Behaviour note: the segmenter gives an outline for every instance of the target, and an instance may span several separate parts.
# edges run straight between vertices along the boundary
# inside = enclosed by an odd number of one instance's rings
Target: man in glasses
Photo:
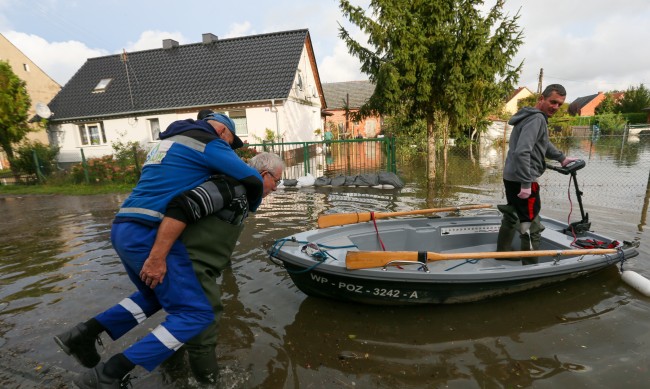
[[[80,388],[118,388],[128,380],[128,373],[138,364],[151,371],[187,342],[213,324],[215,317],[212,304],[201,286],[190,258],[193,244],[194,254],[202,252],[199,244],[191,241],[192,235],[201,232],[211,235],[211,241],[222,231],[215,231],[209,223],[196,223],[196,231],[186,234],[189,238],[187,245],[174,237],[163,260],[165,266],[164,281],[152,288],[142,269],[157,262],[151,259],[156,236],[166,237],[162,221],[174,198],[200,186],[216,174],[227,175],[236,183],[229,186],[221,181],[220,186],[230,196],[222,206],[227,206],[233,218],[223,223],[238,227],[236,214],[256,210],[261,203],[262,195],[270,192],[269,187],[275,187],[256,168],[246,165],[233,151],[244,144],[235,133],[235,125],[226,115],[210,114],[203,120],[186,120],[174,122],[160,136],[161,142],[150,151],[144,164],[140,180],[117,214],[113,224],[111,235],[112,242],[131,280],[139,290],[106,311],[64,333],[57,335],[54,339],[66,353],[72,355],[86,367],[93,368],[75,379],[75,385]],[[112,339],[116,339],[162,308],[167,312],[166,320],[154,330],[121,353],[114,355],[105,363],[101,363],[94,344],[100,333],[107,332]]]

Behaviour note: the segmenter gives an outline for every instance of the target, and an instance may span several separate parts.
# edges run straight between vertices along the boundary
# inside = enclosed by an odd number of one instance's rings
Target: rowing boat
[[[307,295],[368,304],[403,305],[465,303],[528,290],[586,275],[623,262],[638,255],[636,248],[628,242],[618,242],[609,237],[590,231],[580,231],[577,237],[569,225],[553,219],[542,217],[544,227],[540,249],[536,251],[495,252],[501,215],[492,209],[468,215],[449,214],[443,217],[411,217],[363,222],[317,229],[300,233],[278,240],[269,251],[271,258],[286,269],[294,284]],[[596,242],[609,244],[609,248],[586,248],[578,246],[580,242]]]

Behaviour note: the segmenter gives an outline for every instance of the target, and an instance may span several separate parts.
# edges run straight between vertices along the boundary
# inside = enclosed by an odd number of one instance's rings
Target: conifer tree
[[[364,115],[374,112],[389,114],[405,109],[413,119],[425,119],[427,124],[428,176],[430,182],[434,181],[436,173],[436,151],[438,145],[445,145],[450,133],[473,127],[479,129],[485,125],[487,116],[495,111],[515,87],[522,65],[512,66],[511,61],[522,42],[522,33],[517,23],[519,13],[512,16],[505,15],[503,10],[504,0],[497,0],[494,6],[484,11],[482,0],[371,0],[368,12],[346,0],[340,0],[340,8],[349,20],[368,36],[367,46],[353,39],[349,31],[340,25],[339,31],[351,54],[359,58],[362,70],[376,86],[374,94],[359,112]]]

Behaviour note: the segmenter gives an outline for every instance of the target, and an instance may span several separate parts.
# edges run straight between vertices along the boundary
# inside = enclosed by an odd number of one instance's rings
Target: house
[[[533,92],[526,87],[520,87],[514,91],[507,100],[503,110],[506,113],[513,115],[518,111],[518,102],[521,100],[533,95]]]
[[[354,138],[358,137],[369,138],[375,138],[381,131],[381,127],[382,121],[380,116],[373,116],[365,118],[360,121],[355,121],[350,117],[350,113],[358,112],[359,108],[368,101],[374,92],[375,85],[368,81],[351,81],[347,82],[323,83],[322,86],[327,108],[324,110],[325,120],[324,118],[323,128],[335,128],[334,134],[338,134],[338,138]]]
[[[326,106],[308,29],[302,29],[235,38],[221,39],[211,33],[203,34],[202,43],[182,45],[171,39],[163,40],[161,48],[88,59],[85,63],[49,104],[52,113],[48,125],[54,142],[61,146],[59,162],[63,164],[81,161],[81,149],[87,158],[112,154],[112,142],[137,142],[149,149],[158,139],[158,134],[174,121],[189,118],[196,118],[199,111],[205,109],[226,113],[236,122],[238,136],[245,142],[258,143],[270,134],[285,141],[314,141],[314,131],[321,127],[321,109]]]
[[[36,116],[36,104],[45,104],[51,100],[60,90],[61,86],[51,78],[21,51],[8,40],[4,35],[0,34],[0,60],[8,62],[14,72],[19,78],[25,82],[27,92],[31,100],[31,106],[28,112],[30,117]],[[26,140],[37,141],[48,145],[48,135],[40,123],[29,123],[29,125],[34,131],[27,134]],[[0,169],[8,167],[8,163],[4,151],[0,150]]]
[[[605,99],[605,95],[603,92],[599,92],[596,94],[580,97],[571,102],[569,106],[568,111],[571,115],[584,116],[595,116],[595,110]]]

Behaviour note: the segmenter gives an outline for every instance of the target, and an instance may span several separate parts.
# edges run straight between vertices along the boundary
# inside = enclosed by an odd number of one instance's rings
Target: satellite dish
[[[41,102],[37,102],[35,106],[35,110],[36,114],[42,118],[47,119],[52,115],[52,113],[47,105]]]

